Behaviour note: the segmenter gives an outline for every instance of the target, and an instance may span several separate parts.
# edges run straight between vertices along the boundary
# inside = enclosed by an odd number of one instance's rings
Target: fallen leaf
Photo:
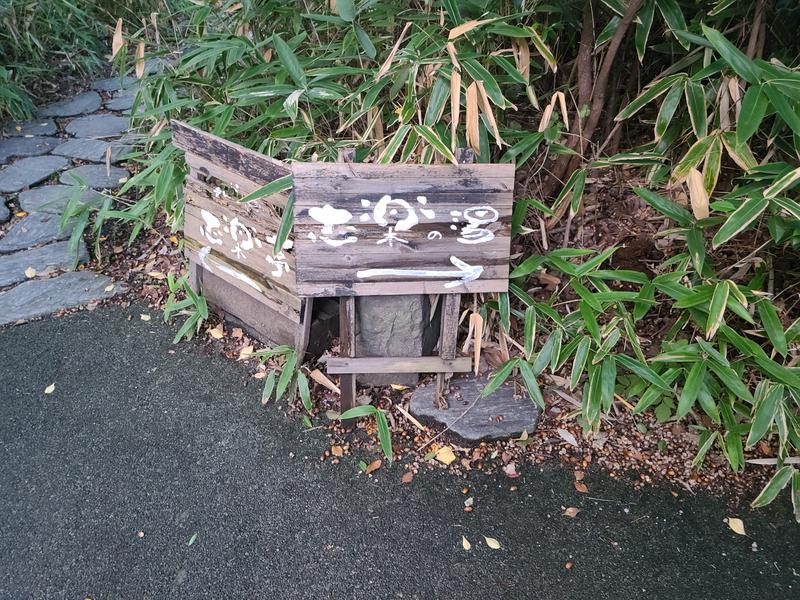
[[[114,287],[114,284],[109,284],[109,285],[104,288],[105,292],[109,292],[113,291]]]
[[[15,216],[21,218],[27,216],[27,212],[23,211],[19,211],[15,213]]]
[[[404,385],[396,384],[390,384],[390,386],[393,390],[398,391],[404,391],[409,389],[409,387]]]
[[[382,461],[379,459],[377,459],[368,464],[364,471],[366,475],[370,474],[375,471],[381,467]]]
[[[147,314],[140,314],[140,319],[143,321],[149,321],[151,320],[151,316]]]
[[[462,536],[462,546],[465,551],[470,551],[472,547],[471,543],[469,542],[465,536]]]
[[[162,272],[156,271],[150,271],[152,272],[148,272],[148,276],[155,279],[160,280],[166,279],[166,275]]]
[[[427,431],[423,424],[412,415],[404,408],[398,404],[394,406],[400,413],[419,429],[419,430],[424,432]]]
[[[318,369],[315,369],[309,372],[309,376],[316,382],[322,385],[337,394],[341,394],[340,389],[324,374]]]
[[[581,513],[581,509],[576,507],[569,507],[565,509],[565,510],[562,514],[562,515],[570,518],[574,518],[580,511]]]
[[[194,544],[197,538],[197,533],[194,533],[190,538],[188,542],[188,546],[190,546]]]
[[[30,279],[35,277],[37,273],[36,269],[32,267],[28,267],[24,272],[25,276]]]
[[[344,453],[343,447],[335,445],[331,447],[331,454],[337,457],[342,457]]]
[[[436,460],[446,465],[450,465],[456,458],[454,453],[450,446],[444,446],[438,450],[435,455]]]
[[[238,360],[245,360],[251,357],[254,351],[254,347],[251,345],[247,345],[240,350],[239,356]]]
[[[408,471],[402,476],[401,481],[401,483],[406,484],[411,483],[413,479],[414,475],[412,471]]]
[[[338,420],[340,417],[340,412],[333,410],[327,410],[325,414],[328,419],[332,421]]]
[[[504,473],[510,478],[514,478],[519,477],[519,473],[516,470],[516,466],[514,462],[509,462],[511,463],[506,464],[503,468]]]
[[[584,479],[585,475],[586,474],[582,471],[578,470],[574,472],[574,476],[576,481],[581,481]]]
[[[232,333],[231,334],[234,339],[239,339],[243,337],[243,331],[242,329],[237,327],[232,329]]]
[[[730,517],[724,520],[733,531],[739,535],[746,535],[745,529],[743,521],[740,518]]]
[[[558,435],[564,440],[573,446],[578,447],[578,442],[574,435],[570,432],[562,428],[558,428],[557,431]]]
[[[577,491],[581,493],[588,493],[588,487],[583,483],[578,481],[574,481],[574,486]]]
[[[501,544],[495,538],[484,536],[487,546],[492,549],[497,550],[501,548]]]
[[[266,372],[262,371],[257,371],[259,372],[254,373],[253,378],[257,379],[258,380],[264,379],[266,376]]]
[[[169,238],[171,242],[171,243],[175,245],[178,245],[179,241],[177,237],[178,236],[173,235]]]
[[[55,383],[52,383],[45,388],[44,393],[47,394],[51,394],[54,392],[55,388]]]
[[[208,332],[211,337],[218,340],[224,338],[224,333],[223,324],[219,323],[216,327],[208,329]]]
[[[470,507],[468,506],[473,506],[474,502],[474,497],[471,496],[464,501],[464,505]]]

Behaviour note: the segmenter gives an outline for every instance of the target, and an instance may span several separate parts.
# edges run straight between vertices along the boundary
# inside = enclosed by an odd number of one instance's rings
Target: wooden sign
[[[296,290],[302,296],[351,296],[417,294],[451,294],[507,291],[508,281],[514,177],[514,164],[417,165],[384,165],[349,163],[295,163],[292,167],[295,200],[294,223]]]

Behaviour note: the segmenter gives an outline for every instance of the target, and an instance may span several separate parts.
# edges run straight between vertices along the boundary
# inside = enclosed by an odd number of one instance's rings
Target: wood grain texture
[[[325,357],[326,369],[329,374],[372,373],[428,373],[451,372],[468,372],[472,369],[470,357],[462,357],[451,359],[445,359],[434,356],[424,357],[366,357],[360,358],[338,357]]]
[[[292,166],[295,193],[294,247],[298,293],[304,296],[393,295],[507,291],[513,199],[514,166],[506,164],[424,165],[382,165],[351,163],[297,163]]]
[[[340,297],[339,321],[340,341],[340,354],[346,358],[354,358],[356,353],[356,316],[355,297]],[[340,379],[340,407],[343,412],[355,406],[356,392],[356,374],[343,374]]]
[[[439,343],[439,355],[442,359],[451,360],[455,358],[457,350],[457,338],[460,309],[460,305],[461,295],[443,295],[443,302],[441,312],[441,323]],[[437,373],[437,398],[444,400],[445,396],[445,387],[450,377],[454,371],[450,370]],[[468,359],[471,364],[471,359]]]

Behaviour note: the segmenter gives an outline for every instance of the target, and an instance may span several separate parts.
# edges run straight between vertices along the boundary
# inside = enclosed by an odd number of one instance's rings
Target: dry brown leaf
[[[561,438],[574,447],[578,447],[578,442],[574,435],[569,431],[559,427],[556,431]]]
[[[123,37],[123,18],[118,18],[112,40],[112,60],[122,48],[124,44]]]
[[[465,122],[467,143],[476,153],[480,153],[479,131],[478,120],[479,116],[478,111],[478,90],[476,82],[473,81],[468,87],[466,93],[466,118]]]
[[[309,377],[310,377],[316,382],[337,394],[341,394],[340,389],[324,374],[318,369],[315,369],[309,373]]]
[[[489,123],[491,129],[494,134],[496,143],[499,147],[504,143],[500,136],[499,131],[486,90],[482,81],[479,80],[474,83],[477,83],[479,104],[483,113],[485,114]]]
[[[451,121],[451,145],[454,151],[458,142],[457,129],[460,119],[461,85],[461,75],[454,66],[451,77],[450,99]]]
[[[406,484],[408,484],[412,482],[414,475],[412,471],[406,471],[402,477],[401,479],[401,483]]]
[[[470,314],[470,328],[473,332],[473,360],[474,374],[477,375],[479,370],[483,329],[483,318],[477,311]]]
[[[527,40],[524,38],[512,38],[512,49],[514,52],[514,56],[517,69],[520,72],[527,82],[529,82],[530,76],[530,49]]]
[[[413,22],[409,21],[405,25],[401,33],[387,58],[384,62],[379,70],[376,74],[374,80],[377,81],[385,75],[389,70],[393,61],[408,30],[411,26]]]
[[[455,46],[451,42],[447,42],[446,47],[448,53],[453,67],[455,71],[460,71],[461,67],[457,57],[457,52]]]
[[[238,360],[245,360],[249,358],[253,355],[254,351],[254,347],[252,345],[248,345],[243,347],[240,351],[239,355]]]
[[[562,514],[562,515],[570,518],[573,518],[577,516],[577,514],[581,512],[581,509],[576,507],[567,507]]]
[[[49,395],[53,393],[55,389],[55,383],[52,383],[45,388],[44,393]]]
[[[145,51],[145,44],[142,40],[137,46],[135,56],[135,69],[136,77],[140,78],[144,75],[145,69],[145,61],[144,57]]]
[[[579,481],[575,481],[574,486],[576,490],[577,491],[581,493],[588,493],[588,487],[584,483]]]
[[[743,521],[740,518],[730,517],[723,520],[728,524],[729,528],[739,535],[746,535],[745,529]]]
[[[29,267],[25,269],[24,273],[26,277],[30,279],[35,277],[37,273],[36,269],[30,266]]]
[[[110,292],[113,291],[114,287],[114,284],[112,283],[105,287],[104,289],[106,292]]]
[[[148,314],[140,314],[140,319],[143,321],[149,321],[151,320],[151,316]]]
[[[366,467],[365,472],[366,475],[370,474],[380,468],[383,462],[379,459],[377,459],[373,461]]]
[[[264,379],[267,375],[265,371],[259,371],[253,374],[253,378],[257,379],[258,380]]]
[[[485,541],[488,547],[494,550],[497,550],[501,548],[501,543],[500,545],[499,541],[494,538],[486,536],[484,536]]]
[[[688,173],[687,182],[692,211],[696,219],[703,219],[709,217],[709,199],[708,194],[705,188],[704,179],[702,173],[693,167]]]
[[[486,23],[491,21],[493,19],[487,19],[485,20],[472,20],[457,26],[451,29],[448,35],[448,40],[451,41],[468,32]]]
[[[435,456],[435,459],[444,464],[449,465],[457,459],[451,447],[449,446],[444,446],[438,450]]]
[[[471,543],[469,542],[465,536],[462,536],[462,548],[466,551],[470,551],[472,547]]]
[[[516,465],[514,462],[510,462],[503,467],[503,472],[510,478],[515,478],[519,477],[519,473],[516,470]]]
[[[574,473],[575,480],[578,481],[583,481],[585,475],[584,471],[578,470],[577,469]]]
[[[331,447],[331,454],[336,457],[341,457],[344,455],[344,451],[342,447],[337,445],[335,445]]]
[[[150,271],[152,272],[148,272],[148,276],[155,279],[160,280],[166,279],[166,275],[162,272],[156,271]]]
[[[424,425],[409,412],[404,408],[398,404],[394,407],[407,419],[421,431],[425,432],[427,429]]]
[[[542,132],[546,130],[549,124],[550,119],[553,111],[553,104],[552,102],[546,106],[541,118],[538,128],[538,132]]]
[[[223,324],[220,322],[216,327],[208,329],[208,334],[213,338],[218,340],[224,338],[224,333]]]
[[[233,339],[241,339],[243,336],[243,330],[240,328],[236,327],[232,329],[232,331],[231,335]]]
[[[562,115],[565,130],[569,132],[569,124],[567,108],[565,95],[563,91],[558,91],[554,96],[558,99]]]

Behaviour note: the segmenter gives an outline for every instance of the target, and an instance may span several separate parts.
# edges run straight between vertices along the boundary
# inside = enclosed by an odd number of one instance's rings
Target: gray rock
[[[448,427],[455,433],[466,440],[473,441],[517,437],[525,431],[532,433],[536,428],[541,410],[523,391],[521,396],[517,395],[513,384],[504,384],[491,394],[485,397],[479,397],[480,393],[489,381],[489,376],[476,376],[470,375],[455,376],[451,379],[447,398],[448,408],[443,410],[436,408],[434,401],[436,393],[435,383],[417,388],[412,395],[410,405],[411,412],[418,417],[432,419]],[[474,402],[474,406],[464,413]]]
[[[124,144],[116,141],[108,141],[96,139],[87,139],[75,138],[66,141],[53,149],[52,153],[54,154],[86,161],[101,162],[105,162],[106,151],[110,146],[111,150],[111,162],[118,162],[120,158],[130,151],[130,146]]]
[[[426,295],[404,295],[402,296],[381,296],[359,297],[356,304],[357,311],[356,348],[358,357],[384,356],[407,357],[423,356],[425,348],[425,332],[430,320],[430,304]],[[415,385],[418,380],[418,374],[361,374],[358,378],[359,382],[365,385],[387,385],[392,384]]]
[[[76,264],[84,264],[88,262],[89,256],[84,242],[80,241],[77,251],[70,251],[69,242],[65,240],[36,248],[20,251],[5,255],[0,255],[0,288],[16,283],[24,281],[28,278],[25,272],[29,267],[36,270],[36,277],[57,271],[71,269]]]
[[[18,199],[21,209],[31,214],[36,212],[61,214],[67,203],[76,191],[76,187],[69,185],[51,185],[36,188],[20,193]],[[82,191],[79,199],[83,203],[87,203],[98,206],[103,202],[104,196],[97,191],[89,189]]]
[[[110,92],[112,91],[116,91],[134,86],[138,81],[135,77],[129,76],[125,76],[124,78],[118,77],[113,77],[94,81],[91,86],[93,90]]]
[[[0,192],[14,193],[31,186],[50,177],[51,175],[68,166],[69,162],[66,158],[58,156],[39,156],[35,157],[24,158],[13,163],[0,172]]]
[[[27,157],[43,155],[48,153],[62,142],[62,140],[54,137],[44,137],[36,136],[28,137],[18,136],[0,140],[0,164],[4,164],[10,157]]]
[[[111,100],[107,101],[105,105],[107,109],[115,111],[126,111],[130,110],[138,93],[138,89],[130,89],[128,90],[124,90],[115,94],[115,95]]]
[[[6,137],[21,136],[45,136],[54,135],[58,132],[55,122],[51,119],[38,119],[33,121],[23,122],[12,122],[2,129],[2,135]]]
[[[106,165],[98,164],[92,164],[88,165],[84,165],[68,170],[62,173],[59,180],[62,184],[70,185],[78,183],[75,177],[82,179],[90,188],[97,189],[108,189],[110,190],[119,188],[130,175],[127,170],[117,167],[111,167],[107,170]]]
[[[5,203],[6,199],[0,195],[0,223],[6,222],[10,217],[10,211]]]
[[[107,299],[125,290],[124,284],[114,284],[109,277],[86,271],[66,273],[54,278],[27,281],[14,287],[0,295],[0,325],[3,325],[47,315],[59,310],[79,306],[94,300]],[[112,284],[114,289],[105,291]]]
[[[0,254],[12,252],[51,242],[69,238],[72,231],[72,224],[68,224],[62,231],[60,227],[60,216],[55,214],[33,213],[23,218],[12,226],[0,240]]]
[[[39,110],[39,116],[64,117],[69,117],[93,112],[99,109],[101,105],[101,99],[98,93],[94,91],[88,91],[69,99],[54,103],[44,107]]]
[[[117,136],[127,131],[130,121],[126,118],[110,114],[96,114],[75,119],[66,125],[66,131],[72,135],[82,138],[104,138]]]

